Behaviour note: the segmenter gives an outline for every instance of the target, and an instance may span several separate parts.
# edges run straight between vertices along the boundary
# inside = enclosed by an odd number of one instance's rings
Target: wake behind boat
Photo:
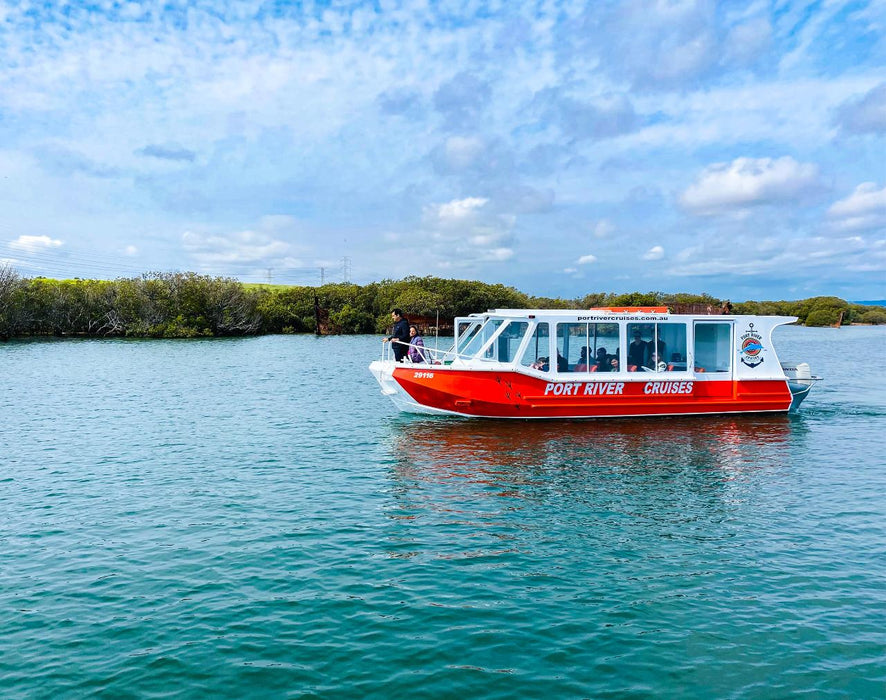
[[[780,362],[770,339],[775,328],[798,320],[788,316],[716,316],[671,314],[666,307],[625,307],[585,310],[499,309],[455,319],[454,345],[446,352],[424,347],[427,363],[397,363],[386,344],[382,358],[368,366],[385,393],[402,411],[418,413],[500,418],[577,418],[796,411],[816,380],[806,363]]]

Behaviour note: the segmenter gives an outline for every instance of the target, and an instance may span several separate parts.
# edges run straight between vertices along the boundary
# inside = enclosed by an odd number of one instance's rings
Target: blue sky
[[[415,274],[499,281],[530,293],[574,297],[593,291],[693,291],[737,299],[796,298],[828,293],[851,299],[884,298],[886,289],[886,1],[732,2],[625,0],[621,2],[245,2],[0,2],[0,256],[25,276],[116,278],[153,270],[187,270],[276,283],[315,284],[344,278],[360,283]]]

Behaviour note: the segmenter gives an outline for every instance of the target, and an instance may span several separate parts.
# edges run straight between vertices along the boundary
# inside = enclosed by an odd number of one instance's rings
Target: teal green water
[[[0,343],[0,698],[534,697],[871,698],[886,696],[886,396],[879,365],[886,352],[886,328],[811,329],[785,328],[776,334],[782,359],[805,358],[826,380],[814,389],[798,417],[740,417],[539,423],[431,419],[397,414],[365,367],[381,353],[379,337],[271,337],[208,341],[53,341]]]

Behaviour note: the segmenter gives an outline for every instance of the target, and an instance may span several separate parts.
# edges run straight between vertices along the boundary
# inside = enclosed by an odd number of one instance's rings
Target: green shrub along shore
[[[658,292],[619,294],[594,293],[575,299],[533,297],[505,285],[430,277],[410,277],[367,284],[327,284],[319,287],[297,286],[247,285],[234,279],[186,273],[154,273],[111,281],[71,279],[24,278],[9,266],[0,267],[0,337],[59,336],[182,338],[316,332],[319,319],[321,332],[338,334],[383,333],[390,324],[390,309],[400,307],[409,316],[423,317],[426,323],[439,321],[443,328],[455,317],[493,308],[587,308],[601,306],[700,306],[717,310],[723,301],[708,295],[668,294]],[[798,301],[751,301],[734,304],[733,313],[793,315],[806,325],[820,326],[855,323],[886,324],[886,307],[855,305],[835,297],[816,297]]]

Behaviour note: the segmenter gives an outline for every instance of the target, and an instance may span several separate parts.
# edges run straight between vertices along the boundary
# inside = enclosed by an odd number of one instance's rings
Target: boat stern
[[[789,410],[791,414],[798,410],[801,403],[805,399],[815,382],[819,381],[822,379],[811,374],[809,363],[782,362],[781,365],[788,382],[788,386],[791,392],[792,400]]]

